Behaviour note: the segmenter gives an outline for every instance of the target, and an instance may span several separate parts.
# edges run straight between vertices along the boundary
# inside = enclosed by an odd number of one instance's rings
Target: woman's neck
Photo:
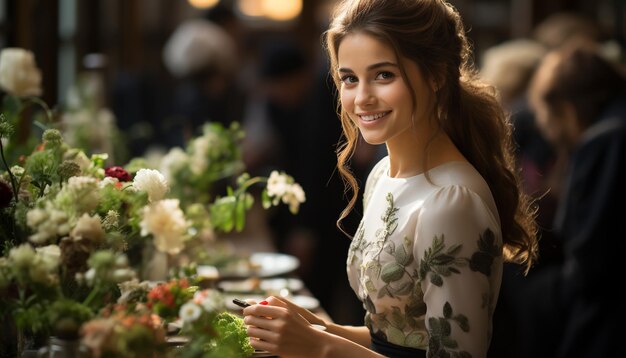
[[[467,161],[445,132],[441,131],[437,131],[431,138],[425,138],[413,132],[414,140],[392,141],[387,142],[387,146],[390,162],[389,176],[396,178],[402,178],[411,177],[425,172],[435,167],[450,161]]]

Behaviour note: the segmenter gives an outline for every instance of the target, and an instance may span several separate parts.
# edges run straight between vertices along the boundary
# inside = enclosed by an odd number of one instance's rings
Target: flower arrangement
[[[157,169],[139,157],[126,165],[107,165],[111,157],[92,148],[78,148],[66,141],[67,120],[63,126],[54,120],[59,116],[37,97],[41,78],[31,53],[21,49],[5,49],[0,54],[0,87],[6,92],[0,115],[0,287],[0,316],[11,321],[18,333],[17,353],[25,347],[24,336],[40,334],[75,339],[80,331],[97,356],[131,356],[139,341],[161,345],[161,328],[155,327],[151,313],[166,321],[173,321],[180,315],[188,324],[185,330],[194,337],[207,330],[213,335],[199,339],[189,349],[206,355],[230,346],[219,342],[229,341],[237,349],[248,350],[241,320],[225,312],[215,301],[209,314],[208,301],[193,295],[197,288],[184,279],[171,280],[151,288],[145,280],[160,269],[166,269],[186,248],[199,246],[215,233],[244,229],[246,213],[255,201],[248,190],[255,184],[267,184],[262,193],[263,206],[267,208],[285,203],[294,215],[305,200],[304,190],[288,174],[275,172],[268,177],[251,177],[243,171],[238,143],[244,133],[236,123],[227,129],[217,124],[207,124],[202,136],[193,139],[185,149],[173,148],[163,159]],[[188,304],[189,299],[203,309],[193,324],[188,320],[197,312]],[[226,185],[226,195],[220,196],[215,191],[218,181]],[[125,305],[124,313],[110,308],[115,304]],[[169,279],[167,270],[158,279]]]
[[[187,278],[181,279],[173,279],[166,283],[159,284],[150,290],[147,295],[147,307],[166,321],[173,321],[178,318],[178,314],[181,307],[187,301],[192,298],[198,287],[196,286],[190,286]]]
[[[182,358],[250,357],[255,349],[250,345],[243,319],[225,310],[224,299],[217,290],[208,289],[195,293],[193,299],[181,306],[179,316],[184,321],[181,333],[188,337],[190,341],[182,350],[180,356]]]
[[[129,311],[127,307],[122,305],[116,305],[107,310],[103,311],[99,317],[85,323],[81,329],[81,343],[88,348],[90,353],[94,358],[109,357],[131,358],[136,357],[158,357],[165,356],[167,347],[165,330],[160,318],[156,315],[148,311]]]

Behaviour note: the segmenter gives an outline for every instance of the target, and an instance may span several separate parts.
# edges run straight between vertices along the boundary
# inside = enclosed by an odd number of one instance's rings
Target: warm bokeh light
[[[264,11],[263,2],[262,0],[239,0],[238,5],[240,12],[246,16],[253,17],[260,17],[265,15]]]
[[[302,10],[303,5],[301,0],[262,0],[263,5],[264,15],[270,19],[280,21],[284,21],[291,20],[299,16]]]
[[[216,5],[220,1],[218,0],[188,0],[189,4],[194,7],[196,8],[203,9],[207,9],[212,7]]]

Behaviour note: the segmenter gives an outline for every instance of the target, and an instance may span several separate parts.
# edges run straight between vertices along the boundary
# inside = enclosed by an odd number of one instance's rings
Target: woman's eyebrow
[[[384,61],[385,62],[381,62],[370,65],[366,68],[369,71],[378,68],[387,66],[391,66],[398,67],[398,65],[397,64],[392,62]],[[342,67],[338,69],[338,72],[343,72],[341,73],[349,72],[353,72],[351,69],[343,67]]]

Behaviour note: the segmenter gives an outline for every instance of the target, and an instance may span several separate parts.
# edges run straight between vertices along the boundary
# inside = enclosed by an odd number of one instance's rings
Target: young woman
[[[339,4],[326,37],[332,73],[340,92],[341,118],[346,142],[338,154],[338,168],[355,194],[338,221],[338,226],[355,204],[358,186],[347,165],[360,133],[369,144],[386,144],[389,155],[376,165],[367,180],[364,195],[364,215],[348,252],[347,269],[351,285],[366,309],[365,327],[350,327],[328,324],[313,314],[282,299],[273,297],[243,310],[253,346],[286,357],[378,357],[485,357],[490,342],[492,316],[498,297],[504,259],[531,265],[536,254],[534,221],[527,202],[520,191],[513,166],[509,125],[490,88],[476,82],[470,62],[470,52],[458,12],[444,0],[346,0]],[[323,324],[327,330],[318,331],[310,324]]]

